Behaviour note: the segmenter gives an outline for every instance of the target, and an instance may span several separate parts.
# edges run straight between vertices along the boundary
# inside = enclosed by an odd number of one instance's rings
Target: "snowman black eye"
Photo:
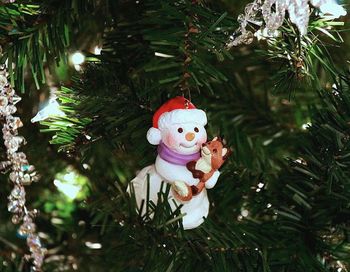
[[[183,129],[182,128],[178,128],[178,132],[181,133],[183,132]]]
[[[195,126],[194,130],[197,134],[199,131],[200,130],[196,127]]]

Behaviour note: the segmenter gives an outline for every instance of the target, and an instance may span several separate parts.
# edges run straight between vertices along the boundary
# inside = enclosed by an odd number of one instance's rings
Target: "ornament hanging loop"
[[[186,98],[186,94],[187,95],[187,99],[191,102],[191,94],[190,85],[189,81],[191,77],[191,74],[189,70],[189,67],[192,61],[192,57],[191,54],[193,50],[192,51],[191,44],[191,36],[194,35],[199,34],[200,32],[195,23],[199,20],[197,14],[193,14],[190,6],[188,12],[188,16],[189,20],[187,26],[187,31],[184,36],[184,51],[183,72],[182,79],[180,83],[180,87],[182,94],[182,96]],[[194,0],[190,3],[193,5],[197,5],[199,1],[195,0]],[[185,105],[186,108],[189,105]]]

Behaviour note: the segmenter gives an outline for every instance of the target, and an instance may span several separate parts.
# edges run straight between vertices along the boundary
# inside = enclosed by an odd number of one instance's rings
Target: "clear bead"
[[[31,181],[34,182],[38,182],[41,178],[41,176],[37,174],[33,175],[35,176],[31,176]]]
[[[245,21],[245,16],[242,14],[240,14],[237,19],[238,22],[241,23]]]
[[[8,101],[7,97],[3,96],[0,96],[0,109],[1,111],[3,107],[4,108],[8,105]]]
[[[3,171],[7,169],[11,164],[11,162],[9,161],[4,161],[0,162],[0,171]]]
[[[38,236],[34,234],[30,234],[27,238],[28,247],[29,246],[31,251],[34,252],[40,250],[41,246],[41,242],[39,237]]]
[[[7,105],[4,110],[4,113],[8,115],[10,114],[14,114],[17,110],[16,106],[12,105]]]
[[[23,126],[23,124],[20,118],[18,117],[9,116],[8,118],[7,116],[7,122],[9,126],[10,129],[14,130],[19,128]]]
[[[19,201],[17,200],[10,200],[8,203],[8,211],[11,213],[17,213],[21,211],[22,206],[21,206]]]
[[[13,224],[19,224],[22,218],[18,214],[14,214],[16,215],[13,215],[12,220],[11,220]]]
[[[9,140],[5,142],[5,146],[12,152],[14,152],[18,150],[21,144],[26,144],[25,138],[21,136],[15,136],[9,139]]]
[[[9,175],[9,177],[12,182],[16,182],[19,178],[19,172],[11,172]]]
[[[5,94],[9,97],[13,96],[15,93],[14,89],[13,89],[8,85],[6,85],[5,88]]]
[[[248,18],[255,16],[258,10],[258,6],[253,2],[254,3],[250,3],[246,5],[245,9],[245,13]]]
[[[262,12],[264,20],[266,24],[266,28],[267,28],[269,32],[273,32],[279,28],[283,23],[283,21],[285,17],[285,11],[286,7],[283,3],[283,1],[277,0],[266,0],[262,7]],[[275,11],[271,10],[273,5],[275,5]]]
[[[17,152],[13,154],[13,158],[16,169],[18,169],[17,171],[28,171],[33,168],[29,165],[25,155],[23,152]]]
[[[37,254],[34,254],[33,260],[33,264],[37,267],[40,268],[42,265],[44,260],[44,256],[41,252]]]
[[[8,81],[5,75],[0,75],[0,87],[5,87],[8,83]]]
[[[242,35],[241,38],[241,42],[245,44],[249,44],[253,42],[254,38],[254,34],[250,31],[248,31]]]
[[[25,174],[21,180],[21,184],[22,184],[26,186],[31,184],[32,183],[32,179],[30,175],[29,174]]]
[[[11,196],[15,199],[21,199],[25,198],[25,192],[24,188],[19,186],[15,186],[13,190],[11,192]]]
[[[18,231],[19,234],[23,236],[28,235],[35,232],[36,228],[35,224],[30,220],[31,221],[24,222],[20,227]]]

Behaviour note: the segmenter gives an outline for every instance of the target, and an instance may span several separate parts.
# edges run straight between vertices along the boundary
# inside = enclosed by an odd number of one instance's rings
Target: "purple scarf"
[[[197,152],[193,154],[185,155],[180,154],[173,151],[163,143],[161,142],[158,147],[158,153],[161,158],[166,161],[173,164],[185,166],[188,162],[193,161],[197,161],[200,157],[200,152]]]

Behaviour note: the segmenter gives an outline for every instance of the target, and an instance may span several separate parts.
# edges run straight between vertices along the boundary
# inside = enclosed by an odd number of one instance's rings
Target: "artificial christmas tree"
[[[346,271],[350,269],[349,227],[350,223],[350,187],[349,154],[350,86],[347,16],[336,18],[328,8],[344,16],[348,3],[327,1],[254,1],[255,5],[247,5],[250,1],[142,1],[54,0],[22,1],[3,1],[0,7],[0,27],[1,62],[7,67],[10,85],[23,97],[17,111],[24,125],[20,130],[28,142],[23,150],[42,178],[26,190],[26,205],[39,211],[35,219],[37,230],[45,255],[41,269],[46,271]],[[168,200],[175,190],[165,182],[154,198],[139,199],[135,189],[126,190],[139,170],[155,162],[156,150],[146,139],[147,131],[151,128],[148,138],[152,144],[158,144],[162,135],[158,130],[159,122],[152,123],[152,117],[158,108],[170,99],[178,96],[187,98],[204,112],[209,122],[205,129],[209,139],[222,134],[232,152],[227,159],[215,188],[204,192],[208,194],[209,213],[198,228],[185,230],[183,206],[174,207]],[[30,271],[33,261],[23,256],[31,253],[18,226],[13,224],[7,208],[12,186],[8,179],[9,171],[1,175],[0,246],[0,271]],[[189,174],[207,167],[192,165],[187,169]],[[1,145],[1,161],[6,161],[6,145]],[[280,21],[271,30],[272,16],[281,17]],[[300,14],[294,7],[300,3]],[[275,13],[282,3],[283,10]]]

